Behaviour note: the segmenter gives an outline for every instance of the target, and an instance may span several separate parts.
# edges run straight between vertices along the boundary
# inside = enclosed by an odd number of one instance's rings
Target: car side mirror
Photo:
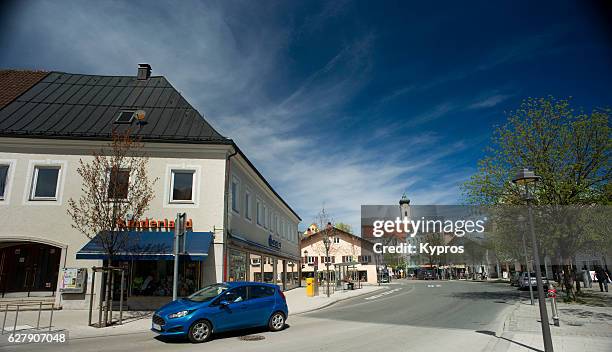
[[[229,302],[225,300],[223,300],[219,302],[219,306],[222,308],[227,308],[229,306]]]

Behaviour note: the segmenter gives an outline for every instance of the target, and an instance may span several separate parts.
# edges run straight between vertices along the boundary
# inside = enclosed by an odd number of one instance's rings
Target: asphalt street
[[[195,345],[183,340],[158,338],[153,332],[136,333],[119,336],[73,339],[68,344],[24,345],[6,347],[8,351],[183,351],[309,351],[438,351],[442,350],[465,351],[488,351],[494,346],[497,338],[490,335],[501,328],[505,315],[519,298],[519,291],[506,284],[500,284],[458,281],[449,282],[439,281],[412,281],[400,280],[391,284],[384,290],[342,301],[321,310],[289,317],[287,329],[273,334],[264,330],[252,330],[220,335],[202,345]]]

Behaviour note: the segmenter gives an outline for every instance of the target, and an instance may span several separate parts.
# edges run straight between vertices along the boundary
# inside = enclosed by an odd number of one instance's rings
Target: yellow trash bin
[[[314,297],[315,293],[315,289],[314,278],[306,278],[306,291],[307,297]]]

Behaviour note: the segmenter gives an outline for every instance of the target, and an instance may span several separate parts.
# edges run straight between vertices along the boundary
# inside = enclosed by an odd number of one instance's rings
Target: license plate
[[[152,325],[153,329],[160,331],[162,330],[161,326],[158,324],[153,323]]]

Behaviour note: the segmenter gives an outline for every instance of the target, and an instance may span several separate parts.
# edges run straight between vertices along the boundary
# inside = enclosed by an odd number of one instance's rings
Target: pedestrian
[[[605,288],[605,292],[608,292],[608,276],[606,272],[602,268],[598,266],[597,268],[596,266],[596,277],[598,281],[601,293],[602,292],[604,292],[604,288]]]

